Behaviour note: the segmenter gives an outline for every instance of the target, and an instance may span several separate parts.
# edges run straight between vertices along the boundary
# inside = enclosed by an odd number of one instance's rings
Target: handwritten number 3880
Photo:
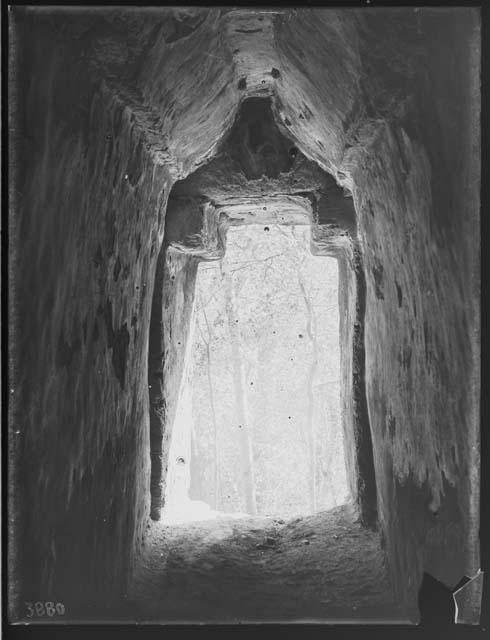
[[[28,602],[25,603],[27,608],[27,617],[30,618],[35,616],[40,617],[46,615],[50,617],[57,615],[65,615],[65,608],[62,603],[46,602],[44,603],[39,601],[34,603]]]

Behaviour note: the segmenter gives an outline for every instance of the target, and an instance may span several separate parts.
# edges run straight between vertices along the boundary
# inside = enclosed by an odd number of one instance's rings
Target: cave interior
[[[13,144],[9,258],[12,301],[10,363],[10,535],[10,619],[26,620],[25,602],[37,602],[42,594],[67,608],[63,620],[128,619],[157,622],[390,621],[412,624],[420,622],[419,592],[428,575],[450,593],[471,583],[459,605],[459,621],[478,618],[479,578],[479,255],[479,83],[480,21],[478,9],[403,9],[53,8],[16,7],[10,14],[11,140]],[[341,420],[350,503],[297,519],[232,518],[169,528],[162,521],[171,441],[188,347],[198,265],[225,257],[228,229],[245,225],[308,227],[311,254],[336,258],[338,267]]]

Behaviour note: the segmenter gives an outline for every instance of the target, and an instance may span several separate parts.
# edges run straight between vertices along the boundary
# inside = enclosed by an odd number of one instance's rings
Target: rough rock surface
[[[157,261],[163,240],[167,199],[173,185],[212,159],[234,123],[245,97],[270,97],[277,126],[305,158],[317,164],[352,194],[357,220],[356,245],[362,266],[359,283],[365,282],[365,306],[342,331],[364,345],[365,398],[374,455],[377,513],[395,593],[416,621],[416,594],[424,570],[450,586],[478,570],[479,396],[479,15],[476,9],[265,10],[233,9],[16,9],[10,12],[13,97],[10,104],[10,134],[13,141],[10,232],[11,314],[10,428],[9,433],[11,495],[10,530],[16,542],[11,555],[11,618],[24,617],[24,600],[63,599],[71,616],[89,618],[93,608],[120,598],[140,554],[150,506],[148,351],[151,308]]]
[[[197,270],[197,262],[195,258],[187,256],[164,245],[160,251],[155,282],[150,329],[149,346],[148,379],[150,403],[151,501],[151,517],[155,519],[159,517],[163,502],[165,474],[170,446],[171,427],[175,416],[184,366],[194,295],[194,288]]]

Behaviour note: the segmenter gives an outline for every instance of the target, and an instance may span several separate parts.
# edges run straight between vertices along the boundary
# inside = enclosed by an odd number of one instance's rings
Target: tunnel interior
[[[9,618],[28,622],[41,593],[63,607],[63,621],[134,620],[145,622],[286,622],[419,621],[418,594],[425,575],[453,590],[466,575],[472,595],[459,619],[475,618],[481,582],[479,546],[480,287],[479,188],[480,15],[477,9],[391,9],[97,8],[16,7],[9,15],[10,142],[9,347]],[[313,257],[336,260],[338,279],[339,405],[349,502],[297,518],[257,515],[166,526],[164,515],[172,435],[177,420],[191,341],[198,269],[226,261],[227,237],[259,229],[305,230]]]

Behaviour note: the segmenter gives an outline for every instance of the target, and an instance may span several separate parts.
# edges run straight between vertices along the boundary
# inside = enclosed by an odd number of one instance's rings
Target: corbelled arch
[[[352,498],[358,506],[362,522],[369,527],[376,527],[376,490],[371,437],[365,395],[363,326],[365,302],[364,275],[352,199],[337,185],[332,177],[298,151],[293,142],[282,134],[275,123],[270,97],[251,97],[243,101],[235,124],[218,149],[216,157],[176,184],[170,195],[166,214],[165,237],[156,277],[149,349],[150,436],[152,461],[151,480],[151,517],[158,521],[163,506],[168,450],[183,370],[195,280],[196,260],[201,259],[216,259],[225,254],[227,226],[253,223],[310,224],[312,249],[316,255],[334,255],[341,263],[340,298],[342,310],[342,379],[343,429],[346,446],[346,462]],[[189,266],[174,274],[175,260]],[[174,306],[184,304],[176,311]]]

